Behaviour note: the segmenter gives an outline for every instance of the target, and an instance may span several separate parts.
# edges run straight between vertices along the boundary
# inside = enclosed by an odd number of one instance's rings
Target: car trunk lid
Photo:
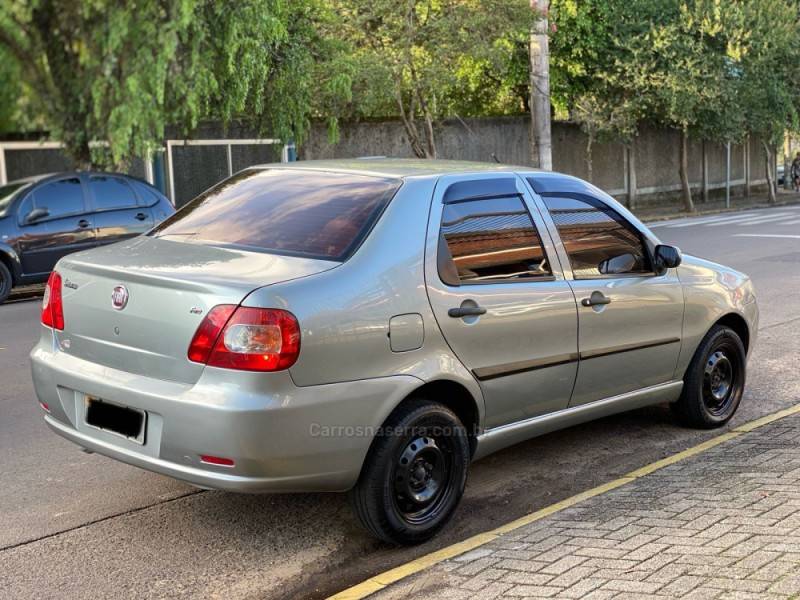
[[[187,359],[187,350],[200,322],[212,307],[221,304],[238,304],[256,288],[318,273],[337,266],[338,262],[285,256],[145,237],[67,257],[57,266],[63,280],[65,330],[57,335],[63,352],[112,368],[160,379],[191,383],[196,382],[204,367]],[[128,296],[122,307],[114,306],[112,293],[121,299],[121,287]]]

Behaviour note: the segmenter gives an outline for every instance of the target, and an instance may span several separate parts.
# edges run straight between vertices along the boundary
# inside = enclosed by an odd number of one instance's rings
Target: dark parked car
[[[143,181],[126,175],[96,172],[72,172],[40,176],[14,181],[0,187],[0,304],[6,299],[14,286],[45,282],[57,261],[63,256],[81,250],[112,243],[146,232],[174,212],[172,205],[157,189]]]

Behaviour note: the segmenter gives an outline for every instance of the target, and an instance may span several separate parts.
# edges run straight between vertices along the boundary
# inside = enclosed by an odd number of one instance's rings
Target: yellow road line
[[[800,414],[800,404],[738,426],[731,430],[685,450],[639,468],[619,478],[575,495],[488,531],[471,537],[413,560],[372,577],[358,584],[329,597],[328,600],[360,600],[398,581],[444,561],[455,557],[493,541],[501,535],[512,531],[570,507],[583,501],[625,485],[663,468],[704,452],[716,446],[771,423],[789,416]]]

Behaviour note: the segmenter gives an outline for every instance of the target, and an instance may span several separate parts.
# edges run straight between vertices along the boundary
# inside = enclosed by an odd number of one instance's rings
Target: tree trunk
[[[745,196],[749,198],[751,194],[751,146],[749,133],[745,139],[744,153],[745,157]]]
[[[773,177],[772,158],[772,152],[767,143],[762,141],[762,145],[764,149],[765,155],[766,175],[769,193],[768,198],[769,204],[776,204],[776,196]]]
[[[693,213],[696,211],[692,197],[688,176],[688,130],[684,128],[681,133],[680,164],[680,176],[683,192],[684,204],[686,211]]]
[[[701,197],[703,204],[708,203],[709,199],[709,188],[708,165],[708,156],[707,141],[703,139],[702,146],[702,192]]]
[[[550,110],[551,112],[549,72],[548,22],[547,13],[549,0],[530,0],[531,9],[537,12],[536,19],[531,30],[529,45],[530,77],[531,138],[531,162],[534,167],[552,171],[551,126]]]
[[[594,135],[591,131],[587,133],[586,155],[587,177],[587,181],[592,182],[593,180],[593,149]]]
[[[407,113],[402,96],[402,93],[398,90],[396,93],[396,98],[399,110],[400,116],[407,134],[412,151],[417,158],[426,158],[426,152],[421,142],[418,129],[417,129],[414,116],[414,97],[412,96],[408,112]]]
[[[793,160],[792,153],[792,142],[790,133],[786,131],[784,139],[784,181],[783,186],[785,190],[790,191],[793,189],[793,183],[791,179],[791,164]]]
[[[423,117],[424,117],[425,128],[426,146],[425,152],[426,154],[425,158],[433,159],[437,159],[437,154],[433,124],[433,119],[429,110],[426,102],[419,91],[417,91],[417,95]]]
[[[631,211],[635,208],[637,196],[637,185],[638,187],[636,168],[636,152],[635,137],[633,137],[630,142],[627,149],[628,155],[628,198],[628,207]]]

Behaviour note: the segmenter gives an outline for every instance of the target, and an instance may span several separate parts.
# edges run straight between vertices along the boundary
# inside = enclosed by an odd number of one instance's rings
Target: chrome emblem
[[[68,279],[67,278],[64,282],[64,287],[75,290],[77,290],[79,286],[77,285],[79,284],[75,283]]]
[[[124,285],[117,285],[113,290],[111,297],[112,303],[113,308],[117,310],[121,310],[125,308],[128,302],[129,298],[129,293],[127,289]]]

